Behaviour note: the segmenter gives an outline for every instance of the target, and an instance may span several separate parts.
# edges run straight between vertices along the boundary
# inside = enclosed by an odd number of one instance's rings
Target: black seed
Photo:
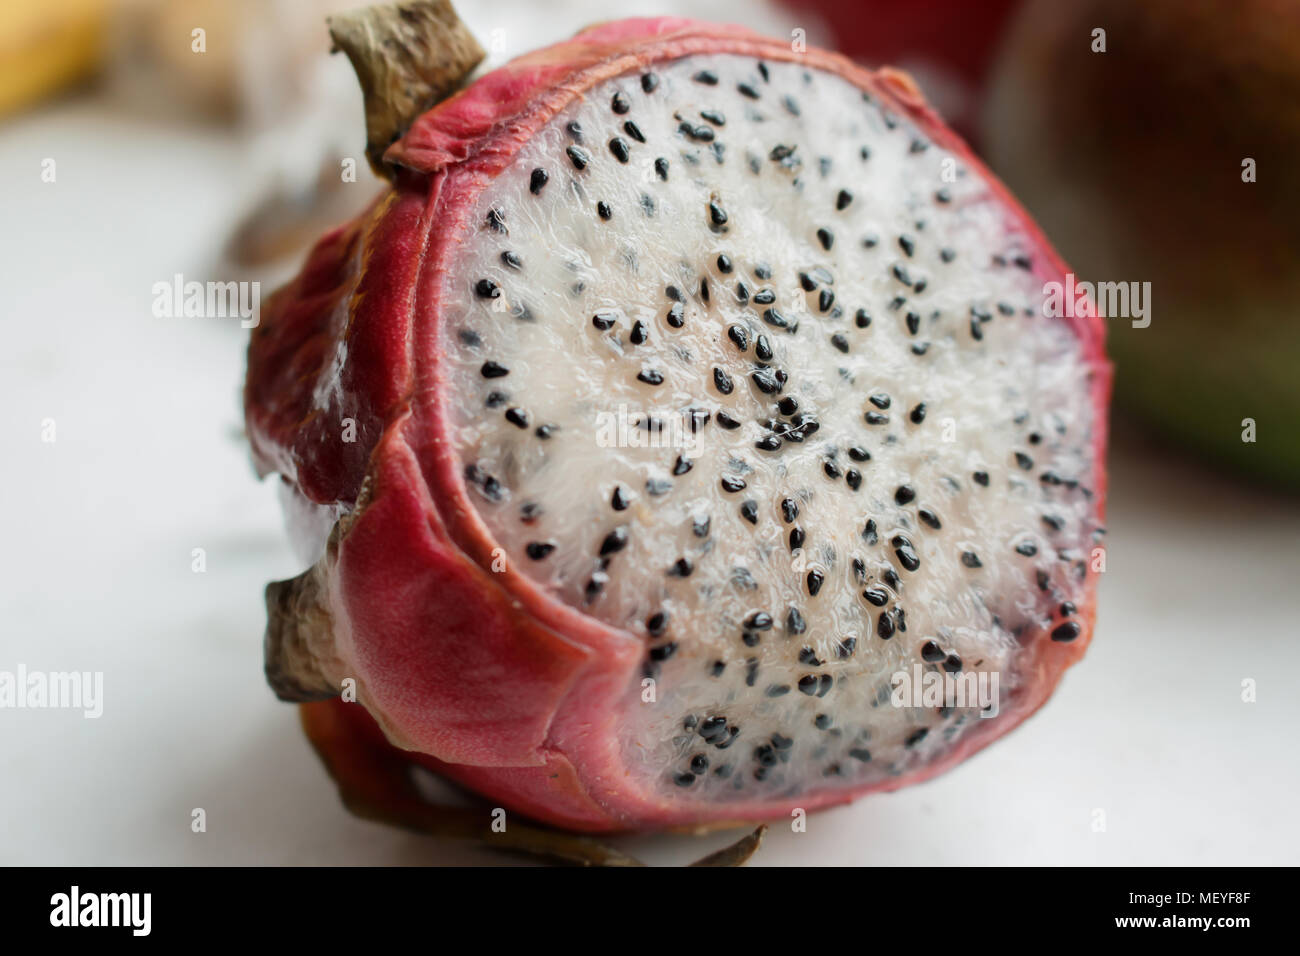
[[[700,538],[705,538],[708,536],[711,524],[711,519],[708,515],[693,516],[692,523],[692,532],[695,537]]]
[[[695,81],[707,85],[717,85],[718,79],[716,73],[708,70],[703,70],[696,73],[692,78]]]
[[[681,557],[669,568],[668,573],[670,576],[681,577],[688,577],[693,571],[693,565],[686,557]]]
[[[891,614],[887,611],[880,613],[877,623],[877,634],[881,640],[890,640],[895,632],[895,624]]]
[[[566,152],[572,164],[576,169],[581,170],[585,168],[590,161],[590,157],[588,153],[580,147],[572,145],[566,148]]]
[[[619,137],[614,137],[608,144],[611,154],[622,163],[628,163],[630,155],[629,148],[625,140]]]
[[[849,469],[846,473],[845,478],[846,482],[852,490],[856,491],[860,488],[862,481],[862,475],[857,469]]]
[[[907,571],[914,572],[920,567],[920,560],[910,545],[904,545],[895,549],[895,554],[899,561]]]
[[[515,253],[510,251],[505,251],[501,253],[500,260],[507,266],[516,270],[521,269],[523,264],[521,257]]]
[[[820,292],[818,298],[818,305],[821,312],[826,312],[830,310],[834,302],[834,294],[831,290],[823,288]]]
[[[502,377],[508,374],[507,368],[494,361],[488,361],[482,365],[480,371],[482,376],[489,379]]]
[[[710,200],[709,205],[709,213],[711,222],[715,226],[720,226],[727,223],[728,217],[725,211],[719,203],[715,200]]]
[[[672,489],[672,482],[666,479],[656,479],[647,479],[646,488],[648,494],[658,497],[666,494]]]
[[[724,126],[726,121],[724,114],[717,110],[700,110],[700,116],[707,121],[719,127]]]
[[[797,503],[791,498],[786,497],[781,501],[781,509],[783,518],[786,523],[793,522],[797,517],[799,513],[799,509]]]
[[[814,569],[809,571],[806,577],[807,590],[810,596],[816,596],[820,590],[824,581],[824,575],[819,571]]]
[[[823,248],[828,251],[832,248],[834,240],[833,234],[827,229],[823,228],[819,228],[816,233],[818,239]]]
[[[740,427],[741,423],[732,417],[724,411],[720,410],[715,413],[715,419],[720,427],[729,430],[733,430]]]
[[[529,423],[527,412],[523,408],[513,407],[505,411],[505,418],[513,424],[522,429],[527,428]]]
[[[684,323],[684,308],[681,302],[676,302],[670,308],[665,317],[666,321],[670,327],[677,328],[681,328]]]
[[[770,452],[779,450],[782,445],[782,440],[774,435],[766,435],[755,442],[755,447],[760,450]]]
[[[732,393],[734,389],[734,383],[724,370],[716,366],[713,370],[713,378],[715,386],[720,393],[724,395],[728,395]]]
[[[941,529],[941,523],[939,518],[932,510],[925,508],[921,508],[918,512],[918,517],[923,523],[936,530]]]
[[[982,563],[977,554],[971,551],[964,551],[961,556],[961,562],[965,567],[973,569],[982,567]]]
[[[915,248],[915,241],[910,237],[906,235],[901,235],[898,240],[898,244],[905,254],[910,257],[914,254]]]
[[[978,484],[985,487],[989,487],[989,476],[987,472],[981,471],[977,471],[972,474],[973,480]]]
[[[883,607],[888,601],[889,597],[888,592],[881,588],[873,587],[865,589],[862,596],[872,605],[878,607]]]
[[[984,334],[980,322],[976,319],[971,319],[969,328],[972,339],[979,341],[983,340]]]
[[[729,493],[735,493],[740,491],[747,487],[747,483],[742,478],[732,475],[724,475],[720,480],[720,484],[723,490]]]
[[[819,679],[817,675],[807,675],[799,679],[798,684],[798,689],[803,693],[812,696],[816,694],[819,688]]]
[[[728,337],[739,350],[746,351],[749,346],[749,333],[743,326],[737,325],[731,325],[728,330]]]
[[[689,472],[695,463],[691,460],[679,455],[676,460],[671,473],[675,476],[680,476]]]
[[[765,305],[769,305],[775,302],[775,293],[770,289],[763,289],[754,294],[753,298],[754,304]],[[771,324],[781,324],[778,321]]]
[[[858,309],[855,316],[855,323],[858,328],[867,328],[871,322],[871,318],[865,309]]]
[[[1015,459],[1018,466],[1025,470],[1031,470],[1034,464],[1032,458],[1021,452],[1015,452]]]
[[[634,323],[634,325],[629,335],[630,343],[639,345],[646,343],[648,336],[648,332],[646,326],[639,320]]]
[[[1064,525],[1064,521],[1061,517],[1054,515],[1043,515],[1041,521],[1054,531],[1059,531],[1063,529]]]
[[[566,128],[572,138],[577,142],[582,142],[582,126],[576,121],[572,121],[567,124]]]
[[[486,219],[486,223],[489,228],[496,232],[503,233],[509,233],[505,225],[504,214],[498,209],[494,208],[489,210]]]
[[[621,91],[614,93],[611,102],[611,108],[613,112],[620,115],[625,114],[630,110],[630,103]]]
[[[745,622],[746,628],[756,631],[765,631],[770,630],[773,626],[774,622],[770,614],[763,611],[756,611],[749,616]]]
[[[626,491],[620,486],[615,488],[611,497],[611,505],[615,511],[620,511],[625,510],[631,504],[631,499]]]
[[[773,372],[769,369],[764,368],[757,370],[751,374],[751,378],[755,385],[763,392],[767,394],[771,394],[777,392],[780,387],[779,383]]]
[[[526,545],[526,553],[529,558],[533,560],[541,560],[547,557],[556,549],[556,545],[552,542],[531,542]]]
[[[897,504],[902,505],[908,504],[915,499],[915,492],[909,485],[900,485],[896,490],[894,497]]]
[[[954,260],[956,256],[956,251],[950,248],[944,248],[940,250],[940,257],[943,262],[948,263]]]
[[[678,129],[681,133],[694,141],[701,142],[711,142],[715,139],[715,134],[712,128],[703,125],[697,126],[687,121],[680,122]]]
[[[800,611],[795,608],[788,609],[786,624],[787,631],[793,634],[801,634],[805,632],[806,628],[806,623]]]
[[[1036,582],[1040,591],[1047,591],[1049,584],[1049,577],[1047,573],[1040,569],[1035,572]]]
[[[716,260],[717,269],[724,274],[730,274],[733,270],[733,265],[731,259],[725,254],[719,254]]]
[[[1070,642],[1078,638],[1081,633],[1081,627],[1076,621],[1067,621],[1056,627],[1051,633],[1051,640],[1058,642]]]
[[[934,197],[935,201],[940,204],[946,204],[950,202],[952,198],[951,193],[947,188],[941,188],[935,192]]]
[[[920,424],[924,421],[926,414],[926,407],[925,403],[918,403],[911,411],[909,415],[910,420],[915,424]]]
[[[673,656],[678,648],[677,642],[669,642],[667,643],[650,649],[649,656],[652,661],[661,662],[666,660]]]
[[[842,333],[835,333],[830,337],[831,344],[842,353],[848,354],[849,349],[849,343],[847,337]]]
[[[719,660],[715,660],[710,666],[710,676],[715,677],[720,677],[725,670],[726,666],[726,662]]]
[[[534,169],[531,174],[530,181],[530,192],[536,195],[540,193],[549,180],[549,175],[545,169],[539,167]]]
[[[641,81],[641,85],[644,92],[649,93],[654,91],[657,87],[659,83],[657,75],[650,73],[642,74]]]
[[[770,361],[774,355],[767,337],[761,334],[757,336],[755,347],[755,354],[758,359],[762,361]]]
[[[1077,609],[1075,603],[1068,601],[1060,603],[1058,610],[1062,616],[1071,616],[1077,613]]]
[[[801,549],[806,539],[805,532],[797,526],[791,529],[789,536],[789,546],[792,551]]]
[[[592,324],[598,329],[603,331],[612,328],[615,323],[617,318],[617,314],[611,311],[603,310],[594,314],[592,320]]]
[[[505,403],[510,398],[506,392],[494,391],[488,394],[485,401],[486,408],[496,408]]]
[[[675,784],[681,787],[687,787],[692,785],[696,779],[695,775],[691,773],[680,773],[673,776]]]
[[[836,209],[841,211],[849,206],[853,200],[853,196],[848,190],[840,190],[837,196],[836,203]]]
[[[905,746],[910,748],[924,740],[928,733],[928,728],[920,728],[909,735],[905,741]]]
[[[602,201],[598,201],[596,206],[599,217],[603,220],[608,221],[612,216],[612,211],[608,203]]]
[[[477,281],[475,288],[476,295],[480,298],[493,299],[500,297],[500,291],[496,284],[488,279],[484,278]]]
[[[609,532],[602,543],[598,553],[602,556],[619,552],[625,548],[628,542],[628,531],[626,526],[619,526]]]
[[[869,425],[882,425],[889,423],[889,417],[881,412],[873,411],[867,411],[864,416],[864,420]]]
[[[1023,556],[1030,557],[1036,555],[1038,550],[1036,545],[1030,541],[1024,541],[1015,546],[1015,551]]]
[[[758,507],[756,501],[750,499],[742,503],[740,507],[740,515],[751,524],[757,524],[758,514]]]
[[[920,321],[920,315],[914,312],[910,311],[905,316],[906,325],[910,334],[916,335],[919,329]]]
[[[652,637],[659,637],[665,632],[668,620],[668,614],[665,612],[657,612],[647,619],[646,626],[649,633]]]
[[[878,541],[877,525],[874,519],[868,519],[864,526],[861,535],[868,545],[875,545]]]

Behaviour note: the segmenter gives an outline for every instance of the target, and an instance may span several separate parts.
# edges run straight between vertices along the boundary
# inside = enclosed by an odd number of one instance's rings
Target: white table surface
[[[40,864],[403,864],[516,862],[474,847],[441,843],[352,819],[297,728],[295,709],[276,701],[261,678],[262,586],[300,571],[286,544],[273,486],[255,482],[240,433],[239,393],[246,333],[233,320],[154,319],[151,286],[177,272],[205,280],[234,215],[249,195],[248,152],[225,135],[112,114],[96,101],[75,100],[0,127],[0,331],[0,471],[5,507],[0,565],[0,669],[103,671],[106,703],[98,721],[60,710],[0,710],[0,862]],[[1299,858],[1300,710],[1300,503],[1231,482],[1132,436],[1114,451],[1107,558],[1096,641],[1042,712],[1003,741],[936,781],[811,817],[806,834],[774,829],[755,864],[1295,864]],[[684,862],[730,839],[632,838],[618,843],[651,863]],[[39,182],[43,157],[57,159],[57,183]],[[207,833],[191,833],[191,810],[206,809]],[[191,572],[191,550],[206,549],[207,572]],[[1258,702],[1242,703],[1241,681],[1257,681]],[[57,421],[57,442],[40,441],[46,418]]]

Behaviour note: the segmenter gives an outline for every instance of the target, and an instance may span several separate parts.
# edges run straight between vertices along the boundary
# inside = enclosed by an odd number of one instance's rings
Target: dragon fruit
[[[779,818],[925,779],[961,761],[1036,711],[1091,639],[1104,493],[1105,408],[1111,379],[1097,318],[1046,316],[1044,288],[1066,270],[1026,214],[927,107],[906,76],[728,27],[672,18],[608,22],[502,67],[418,116],[404,135],[373,153],[394,183],[362,218],[322,238],[296,279],[273,297],[250,341],[246,418],[259,471],[280,474],[292,531],[313,564],[301,577],[268,586],[267,676],[281,698],[303,702],[317,736],[388,749],[538,821],[595,833]],[[994,680],[991,701],[898,703],[899,674]]]

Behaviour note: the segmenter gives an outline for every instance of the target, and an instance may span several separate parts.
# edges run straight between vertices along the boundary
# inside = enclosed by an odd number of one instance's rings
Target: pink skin
[[[246,402],[248,426],[259,470],[279,472],[327,523],[335,506],[355,507],[364,478],[369,483],[334,559],[324,558],[337,653],[362,689],[363,708],[334,701],[362,733],[373,731],[372,717],[414,759],[520,813],[568,828],[593,831],[647,829],[783,817],[796,805],[808,810],[849,801],[866,791],[894,789],[942,772],[1011,729],[1045,702],[1065,669],[1082,656],[1091,637],[1095,580],[1078,603],[1081,637],[1070,644],[1051,643],[1045,631],[1027,640],[1020,662],[1027,676],[1019,695],[919,774],[855,789],[823,787],[789,800],[723,805],[700,803],[685,792],[666,797],[625,771],[618,744],[622,715],[639,703],[642,638],[605,625],[558,601],[512,567],[491,571],[495,544],[467,495],[444,407],[442,281],[480,191],[509,164],[522,143],[588,87],[693,53],[732,53],[770,60],[794,60],[840,75],[911,118],[937,142],[989,175],[924,103],[907,77],[892,70],[865,71],[839,55],[812,50],[802,54],[738,27],[658,18],[608,23],[510,63],[419,118],[385,158],[401,167],[395,185],[365,215],[320,240],[297,279],[272,297],[250,346]],[[1100,510],[1104,508],[1105,411],[1111,384],[1100,319],[1074,318],[1069,321],[1095,368],[1096,473],[1091,477]],[[1043,281],[1062,279],[1066,268],[1009,193],[995,185],[1012,222],[1037,244],[1036,272]],[[358,423],[355,444],[337,439],[347,416]]]

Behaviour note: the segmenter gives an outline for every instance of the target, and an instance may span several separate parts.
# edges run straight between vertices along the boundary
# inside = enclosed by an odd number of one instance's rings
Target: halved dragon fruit
[[[296,533],[316,562],[303,576],[268,588],[267,674],[285,700],[327,700],[353,678],[359,702],[331,701],[329,719],[368,740],[377,727],[412,759],[532,817],[578,830],[621,830],[781,817],[924,779],[971,755],[1039,708],[1091,638],[1110,374],[1099,319],[1048,317],[1044,283],[1063,281],[1064,267],[1020,207],[926,107],[906,76],[757,36],[739,27],[660,19],[610,22],[500,68],[424,114],[382,154],[394,183],[365,216],[320,241],[298,278],[274,297],[250,345],[246,416],[260,471],[281,473]],[[900,686],[924,676],[993,689],[991,699],[899,700]]]

